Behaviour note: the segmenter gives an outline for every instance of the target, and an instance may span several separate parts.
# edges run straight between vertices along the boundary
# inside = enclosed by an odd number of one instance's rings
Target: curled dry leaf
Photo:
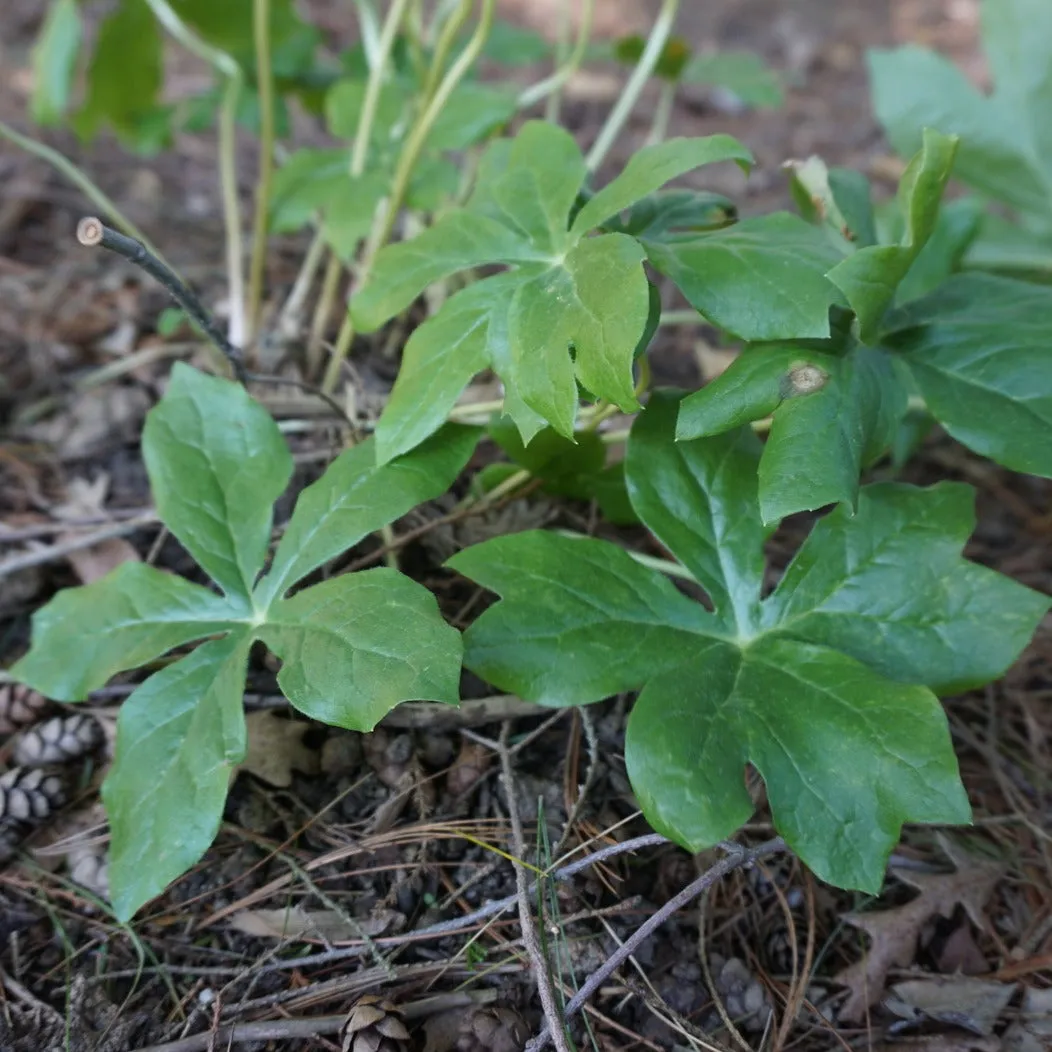
[[[230,919],[230,927],[244,934],[261,938],[321,940],[330,943],[344,942],[374,937],[400,929],[405,923],[405,916],[394,910],[379,910],[364,918],[352,918],[333,910],[305,910],[297,905],[284,909],[243,910]]]
[[[245,771],[276,787],[291,786],[293,770],[310,775],[318,773],[320,764],[317,752],[307,747],[302,740],[310,727],[308,723],[284,718],[269,708],[247,714],[247,749],[245,758],[236,771]]]
[[[457,756],[446,775],[446,783],[448,792],[455,797],[462,795],[471,789],[487,771],[493,762],[492,751],[480,744],[465,738],[462,742]]]
[[[884,1003],[887,1008],[904,1020],[914,1023],[929,1021],[960,1027],[982,1036],[990,1036],[1001,1015],[1017,989],[1018,984],[988,981],[958,976],[950,978],[912,980],[894,985]]]
[[[480,1005],[462,1014],[458,1037],[455,1047],[456,1052],[521,1052],[531,1032],[525,1020],[515,1009],[500,1005]]]
[[[888,972],[895,967],[906,967],[913,962],[918,938],[924,925],[936,916],[950,917],[958,905],[962,906],[975,925],[981,929],[987,927],[983,908],[1004,870],[1002,863],[977,859],[967,855],[944,839],[940,838],[943,849],[956,867],[955,872],[944,874],[924,874],[900,868],[891,869],[895,876],[918,889],[918,896],[904,905],[887,910],[845,915],[844,920],[868,934],[872,943],[863,958],[837,975],[836,982],[848,987],[851,993],[838,1014],[841,1021],[862,1021],[867,1008],[882,996]]]
[[[124,563],[130,561],[141,561],[138,553],[128,541],[119,537],[101,539],[97,544],[67,552],[66,557],[83,585],[89,584],[100,579]],[[91,481],[76,476],[66,486],[67,500],[51,509],[54,516],[61,520],[71,520],[106,517],[105,501],[109,488],[109,476],[104,473],[100,473]],[[59,547],[80,537],[79,533],[73,531],[58,535],[56,543]]]

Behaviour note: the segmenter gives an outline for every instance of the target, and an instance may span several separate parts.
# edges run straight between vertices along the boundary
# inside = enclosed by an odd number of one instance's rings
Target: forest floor
[[[626,698],[581,711],[538,710],[468,680],[461,712],[405,705],[364,736],[290,720],[266,660],[255,661],[246,698],[257,757],[234,782],[218,839],[201,863],[124,928],[104,908],[105,823],[96,791],[103,759],[82,769],[75,805],[36,832],[0,871],[0,1052],[262,1049],[334,1049],[338,1024],[359,995],[382,992],[406,1014],[416,1049],[522,1048],[505,1016],[499,1036],[468,1042],[463,1033],[496,1003],[520,1011],[532,1033],[542,1021],[515,909],[476,921],[467,915],[516,891],[511,865],[508,810],[495,749],[502,721],[509,718],[518,801],[540,866],[648,831],[628,788],[622,751]],[[828,889],[786,858],[728,877],[663,926],[589,1005],[583,1049],[916,1049],[925,1052],[1025,1052],[1052,1047],[1052,796],[1052,627],[1047,622],[1003,682],[945,702],[976,822],[969,830],[906,829],[879,900]],[[166,296],[127,265],[77,246],[72,231],[89,204],[49,166],[0,142],[0,667],[7,667],[27,645],[30,615],[54,594],[131,557],[186,573],[189,558],[156,522],[138,446],[144,414],[159,398],[173,358],[203,359],[196,344],[161,338],[155,327]],[[697,49],[754,49],[785,76],[787,104],[770,111],[735,110],[700,92],[677,101],[671,134],[733,133],[758,156],[750,180],[710,186],[734,194],[746,214],[789,205],[782,161],[812,155],[866,172],[883,195],[892,193],[901,169],[870,114],[864,50],[912,41],[939,48],[983,83],[975,0],[707,0],[685,4],[677,29]],[[133,158],[106,137],[88,147],[61,133],[45,134],[108,191],[215,306],[223,300],[222,233],[213,136],[186,135],[158,158]],[[611,859],[545,889],[558,992],[567,998],[634,929],[718,856],[693,857],[667,844]],[[905,472],[912,482],[956,477],[977,487],[979,523],[968,556],[1052,594],[1052,489],[1048,482],[1001,471],[936,433]],[[0,15],[0,118],[28,132],[29,49],[45,6],[35,0],[5,0]],[[663,328],[653,355],[658,380],[696,386],[719,347],[707,328]],[[587,145],[620,87],[617,69],[588,69],[566,91],[566,121]],[[418,531],[401,553],[402,567],[441,595],[452,587],[439,550],[471,541],[401,522],[395,532]],[[296,437],[297,487],[316,477],[340,440],[336,428],[317,418]],[[588,508],[557,508],[530,498],[477,525],[483,535],[568,515],[587,522]],[[596,31],[610,36],[646,29],[656,3],[602,0]],[[282,238],[267,264],[271,302],[284,299],[305,249],[303,238]],[[543,30],[552,25],[557,0],[503,0],[504,16]],[[117,706],[135,680],[125,676],[83,706],[111,736]],[[350,3],[312,0],[304,4],[336,42],[347,39]],[[389,384],[382,349],[363,339],[351,355],[358,375]],[[648,132],[644,105],[606,166],[614,172]],[[170,91],[200,90],[209,76],[192,63],[172,63]],[[801,532],[784,529],[772,541],[772,563],[783,566]],[[763,807],[741,835],[751,845],[774,835]],[[255,153],[246,138],[241,165],[247,218]],[[265,396],[276,416],[297,417],[303,402]],[[428,937],[422,929],[463,915],[463,931]],[[379,541],[367,539],[351,556],[377,557]],[[2,721],[17,691],[3,683]],[[0,723],[0,768],[12,752]]]

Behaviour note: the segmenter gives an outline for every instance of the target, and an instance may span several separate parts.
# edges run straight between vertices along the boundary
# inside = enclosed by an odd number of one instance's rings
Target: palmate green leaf
[[[80,701],[120,671],[136,668],[183,644],[239,627],[252,613],[244,598],[224,598],[184,579],[138,562],[127,562],[91,585],[62,591],[32,616],[33,646],[12,668],[12,675],[50,698],[62,701]],[[98,634],[89,644],[83,641],[87,631]]]
[[[752,154],[730,135],[715,135],[701,139],[675,138],[642,149],[633,154],[622,172],[588,201],[573,221],[572,232],[582,235],[656,191],[673,179],[696,168],[720,161],[734,161],[746,172],[753,163]]]
[[[951,171],[958,142],[956,138],[924,129],[921,149],[911,161],[901,179],[898,192],[898,203],[906,222],[901,245],[876,245],[861,249],[843,260],[826,275],[843,292],[859,321],[861,340],[871,342],[886,311],[895,298],[897,288],[935,229],[942,194]]]
[[[626,479],[629,498],[643,522],[666,547],[680,554],[681,561],[710,595],[717,613],[735,634],[751,633],[763,578],[763,551],[764,529],[757,516],[757,470],[762,445],[749,429],[730,431],[704,444],[674,441],[679,399],[663,391],[652,396],[647,409],[634,424],[626,458]]]
[[[726,228],[664,243],[644,240],[650,262],[677,285],[691,304],[713,324],[744,340],[759,341],[829,336],[829,308],[843,300],[839,290],[824,276],[844,257],[822,230],[789,213],[776,213],[742,221]]]
[[[605,220],[602,226],[603,231],[626,233],[645,241],[666,241],[675,239],[679,235],[720,228],[737,219],[737,208],[734,202],[724,195],[706,191],[682,190],[666,190],[647,195],[618,216]]]
[[[33,90],[30,102],[30,110],[33,120],[42,125],[51,125],[60,121],[66,114],[69,105],[73,78],[82,37],[82,29],[77,0],[51,0],[45,20],[32,52],[33,72]]]
[[[320,479],[302,491],[275,554],[271,568],[256,590],[256,602],[266,607],[298,581],[368,535],[426,501],[435,498],[448,489],[473,452],[479,436],[479,429],[449,424],[411,455],[378,465],[374,440],[367,440],[343,452],[331,464]]]
[[[572,436],[581,388],[630,412],[638,408],[631,365],[651,319],[651,293],[638,240],[618,231],[585,238],[589,230],[672,178],[700,164],[731,159],[746,164],[749,154],[727,135],[701,140],[675,140],[640,152],[619,177],[592,197],[569,223],[587,172],[579,148],[568,132],[542,121],[529,121],[514,139],[491,142],[480,161],[476,186],[465,207],[451,211],[418,237],[380,250],[365,286],[352,298],[351,313],[358,330],[371,332],[407,306],[429,285],[467,268],[497,264],[511,269],[483,281],[484,290],[453,295],[427,325],[405,359],[396,392],[380,423],[382,457],[406,450],[434,427],[441,410],[428,408],[421,420],[416,395],[434,388],[443,407],[456,395],[455,388],[480,367],[492,367],[505,386],[505,409],[526,441],[547,423],[566,437]],[[461,324],[470,332],[458,339]]]
[[[376,569],[337,577],[273,604],[259,635],[284,663],[278,678],[282,690],[299,711],[329,724],[363,732],[369,731],[395,706],[405,700],[426,700],[458,704],[461,657],[461,635],[442,619],[436,600],[424,586],[390,569]]]
[[[899,379],[887,353],[859,344],[846,356],[836,360],[819,389],[786,400],[776,409],[759,470],[760,512],[765,523],[776,523],[788,515],[842,502],[854,507],[862,469],[889,448],[908,403],[907,390]]]
[[[950,434],[969,448],[1014,470],[1052,477],[1052,316],[1052,288],[979,273],[955,275],[927,297],[912,302],[888,320],[891,331],[882,341],[906,363],[931,413]]]
[[[720,433],[773,414],[773,418],[759,467],[759,503],[764,523],[775,523],[790,514],[841,502],[854,506],[861,469],[889,449],[908,404],[908,392],[890,357],[881,350],[857,344],[841,357],[791,345],[756,346],[746,349],[719,377],[682,401],[676,433],[680,441]]]
[[[792,345],[758,345],[744,349],[721,374],[681,401],[676,433],[677,439],[685,440],[719,434],[770,415],[787,399],[812,393],[824,384],[837,367],[837,360],[834,356],[803,349]]]
[[[269,572],[252,590],[269,543],[272,503],[288,477],[292,460],[271,417],[238,385],[177,365],[165,397],[147,416],[144,443],[155,500],[163,520],[228,593],[226,597],[139,563],[129,563],[90,586],[61,592],[35,616],[33,646],[13,672],[53,697],[78,701],[117,672],[144,664],[185,643],[219,635],[142,683],[121,711],[115,769],[103,790],[115,837],[111,881],[116,912],[124,919],[198,859],[215,835],[232,767],[244,751],[243,687],[248,648],[257,640],[269,642],[284,660],[279,679],[296,707],[343,726],[368,729],[399,701],[418,698],[456,703],[461,653],[460,635],[443,621],[434,598],[420,586],[392,571],[338,577],[285,599],[288,588],[350,545],[448,487],[473,451],[478,430],[450,425],[411,454],[378,466],[371,440],[340,455],[321,478],[302,493]]]
[[[1040,0],[984,0],[982,7],[982,39],[995,84],[992,96],[982,95],[954,65],[935,53],[916,47],[868,53],[875,111],[897,151],[910,154],[920,144],[921,128],[927,126],[962,138],[954,174],[970,186],[1020,211],[1049,219],[1052,215],[1052,133],[1048,128],[1047,114],[1052,101],[1052,77],[1049,73],[1048,41],[1052,32],[1052,9]]]
[[[754,810],[740,773],[748,761],[763,775],[776,828],[819,878],[876,895],[883,884],[886,858],[897,840],[903,820],[933,823],[969,822],[970,808],[950,745],[945,716],[935,696],[922,687],[891,683],[864,665],[833,649],[765,636],[741,651],[725,644],[648,683],[631,714],[626,739],[626,766],[639,801],[654,827],[691,850],[700,850],[732,834]]]
[[[469,627],[464,637],[467,667],[492,683],[548,706],[582,705],[640,686],[656,673],[680,666],[722,629],[720,621],[676,590],[666,578],[640,566],[627,552],[606,542],[585,538],[569,538],[537,530],[502,536],[464,550],[448,561],[448,566],[504,597]]]
[[[170,530],[227,595],[249,596],[262,567],[270,537],[273,503],[292,477],[292,457],[275,423],[265,409],[240,386],[201,373],[182,363],[175,363],[166,397],[147,417],[143,435],[143,453],[158,513]]]
[[[959,557],[973,520],[958,488],[882,485],[866,489],[853,517],[842,509],[819,524],[773,597],[761,602],[763,523],[745,465],[756,442],[746,431],[673,444],[674,403],[661,395],[642,413],[629,439],[626,466],[630,496],[641,519],[708,590],[718,612],[711,614],[613,544],[537,533],[511,535],[470,548],[451,559],[451,566],[502,596],[465,633],[466,665],[498,687],[550,705],[582,704],[643,685],[627,731],[626,754],[633,785],[652,824],[693,851],[731,835],[753,809],[741,776],[747,762],[765,778],[777,828],[819,877],[872,892],[881,886],[886,860],[904,822],[963,822],[969,814],[944,715],[932,690],[982,681],[1001,671],[1026,642],[1050,602]],[[999,629],[996,640],[977,641],[979,610]]]
[[[777,73],[768,66],[761,55],[750,51],[723,51],[712,54],[695,56],[687,65],[681,77],[683,82],[700,84],[728,89],[746,105],[761,108],[777,108],[783,105],[784,97],[782,85]]]
[[[789,161],[784,165],[791,172],[790,189],[802,216],[812,223],[824,223],[847,241],[859,248],[871,247],[877,241],[869,182],[864,175],[849,169],[837,168],[829,169],[819,157],[813,156],[805,161]]]
[[[86,100],[72,122],[74,129],[81,138],[91,139],[107,121],[126,141],[134,143],[139,122],[155,110],[163,78],[161,37],[158,25],[148,5],[138,0],[120,0],[119,5],[102,22],[88,70]]]
[[[206,643],[186,657],[150,677],[126,699],[119,712],[115,761],[101,789],[111,832],[109,875],[113,908],[119,920],[128,921],[142,904],[155,896],[200,859],[217,835],[233,767],[245,757],[246,732],[242,701],[251,636],[247,629]]]
[[[974,493],[968,486],[944,481],[924,491],[893,483],[868,486],[861,490],[857,525],[844,506],[818,521],[763,609],[763,624],[780,634],[839,650],[863,661],[891,679],[923,684],[940,693],[959,692],[1001,676],[1030,639],[1034,625],[1049,607],[1048,599],[989,569],[963,560],[960,554],[974,526]]]
[[[963,262],[980,230],[983,219],[981,203],[974,198],[960,198],[941,205],[936,224],[927,242],[916,257],[896,291],[896,305],[900,306],[930,293],[953,274],[960,270]]]

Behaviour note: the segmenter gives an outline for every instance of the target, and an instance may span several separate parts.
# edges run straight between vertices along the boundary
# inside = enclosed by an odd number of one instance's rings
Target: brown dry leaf
[[[911,980],[894,985],[884,1003],[887,1008],[901,1018],[915,1022],[931,1021],[959,1027],[981,1036],[990,1036],[1002,1013],[1018,987],[1017,983],[1004,983],[959,976],[951,978]]]
[[[247,749],[245,759],[233,773],[232,778],[240,771],[246,771],[276,787],[289,787],[294,770],[310,775],[319,772],[319,757],[317,752],[303,745],[303,737],[309,729],[309,724],[283,718],[269,708],[247,714]]]
[[[454,796],[459,796],[471,789],[486,772],[493,762],[493,754],[491,750],[480,744],[465,738],[462,742],[458,755],[446,774],[446,784],[448,792]]]
[[[1027,989],[1022,1003],[1019,1020],[1013,1023],[1004,1036],[1004,1052],[1045,1052],[1052,1047],[1052,989]]]
[[[287,939],[317,939],[331,943],[375,937],[400,928],[405,922],[405,916],[393,910],[381,910],[368,917],[353,920],[333,910],[305,910],[297,905],[284,909],[245,910],[234,914],[229,923],[233,929],[252,937]]]
[[[895,876],[918,889],[920,895],[902,906],[882,911],[845,915],[844,920],[868,934],[872,942],[864,958],[837,974],[834,981],[849,988],[850,995],[840,1009],[839,1019],[849,1022],[862,1021],[867,1008],[882,996],[888,972],[895,967],[905,967],[913,962],[918,937],[924,925],[937,915],[949,917],[960,904],[977,927],[986,928],[983,908],[1004,870],[1002,863],[975,859],[941,837],[940,842],[944,851],[957,868],[955,872],[946,874],[923,874],[899,868],[891,869]]]
[[[69,552],[66,557],[82,583],[86,585],[98,580],[123,563],[131,561],[140,561],[140,556],[132,545],[123,538],[108,538],[94,545]],[[72,479],[66,487],[66,500],[52,508],[53,515],[60,520],[74,520],[83,518],[106,517],[104,506],[109,487],[109,476],[100,472],[92,482],[78,476]],[[56,543],[60,546],[79,537],[79,533],[70,533],[59,534]]]
[[[46,443],[54,448],[60,460],[81,459],[92,455],[108,442],[137,440],[145,414],[151,405],[149,395],[139,387],[108,384],[98,388],[80,392],[62,410],[46,421],[33,425],[27,429],[28,436],[34,441]]]
[[[891,1042],[881,1042],[875,1045],[866,1046],[868,1052],[1002,1052],[1002,1042],[996,1037],[983,1037],[965,1034],[956,1035],[933,1035],[915,1038],[897,1039]]]

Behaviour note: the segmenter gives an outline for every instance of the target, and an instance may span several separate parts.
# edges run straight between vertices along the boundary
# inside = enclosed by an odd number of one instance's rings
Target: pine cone
[[[465,1014],[461,1022],[459,1035],[455,1048],[457,1052],[522,1052],[529,1034],[529,1029],[525,1021],[517,1011],[508,1007],[497,1005],[485,1005],[477,1007]]]
[[[92,752],[103,743],[103,731],[97,720],[87,714],[74,714],[69,716],[57,716],[45,722],[29,728],[22,733],[16,744],[13,757],[16,764],[34,767],[68,762]]]
[[[9,735],[28,725],[37,722],[51,706],[51,701],[36,691],[22,684],[16,683],[0,684],[0,735]]]
[[[0,777],[0,820],[7,824],[35,824],[45,819],[65,803],[66,795],[62,778],[58,775],[40,768],[14,767]]]
[[[347,1020],[340,1031],[341,1052],[406,1052],[410,1035],[399,1010],[392,1002],[375,995],[368,994],[362,996],[351,1009]]]

